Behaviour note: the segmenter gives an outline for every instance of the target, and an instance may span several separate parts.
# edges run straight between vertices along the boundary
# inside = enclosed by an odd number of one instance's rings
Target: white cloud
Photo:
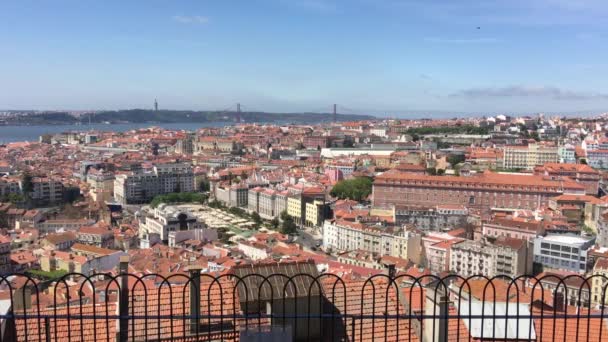
[[[177,22],[184,24],[205,24],[209,23],[209,18],[204,16],[186,16],[176,15],[171,18]]]
[[[549,86],[509,86],[507,87],[486,87],[461,90],[450,95],[452,97],[479,98],[517,97],[540,97],[551,98],[557,100],[578,100],[601,99],[608,99],[608,95],[599,93],[575,91],[562,89],[557,87]]]

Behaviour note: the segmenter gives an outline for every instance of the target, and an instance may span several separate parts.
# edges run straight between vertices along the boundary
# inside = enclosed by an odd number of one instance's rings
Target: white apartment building
[[[272,189],[257,187],[256,188],[250,189],[248,193],[248,210],[251,212],[257,212],[262,218],[270,220],[280,215],[280,212],[275,212],[276,206],[275,204],[277,191]]]
[[[2,198],[7,196],[12,193],[16,194],[20,194],[21,190],[19,182],[16,180],[9,180],[0,178],[0,198]]]
[[[260,243],[245,240],[241,240],[238,244],[238,249],[242,251],[245,255],[253,260],[260,260],[267,259],[270,255],[270,249],[267,245]]]
[[[231,185],[221,186],[217,186],[214,191],[215,199],[223,203],[229,207],[248,207],[249,193],[249,187],[245,184],[233,184]]]
[[[387,255],[410,260],[418,264],[421,254],[421,235],[413,232],[402,229],[395,230],[386,228],[369,227],[359,223],[344,221],[337,222],[326,220],[323,226],[323,245],[325,249],[340,252],[359,250],[375,253],[380,256]]]
[[[61,181],[55,180],[48,178],[33,178],[32,183],[33,187],[33,191],[31,195],[32,200],[44,203],[58,203],[63,201],[64,187]]]
[[[594,150],[587,150],[587,161],[588,165],[596,169],[604,169],[608,168],[608,149],[598,149]]]
[[[161,204],[156,208],[144,207],[141,214],[139,230],[140,242],[140,248],[150,248],[155,242],[160,240],[169,243],[176,244],[180,242],[178,238],[180,234],[174,234],[177,232],[195,230],[201,230],[200,236],[209,240],[213,240],[217,239],[217,232],[214,230],[206,229],[204,224],[198,221],[196,217],[189,212],[182,209],[176,206]]]
[[[387,135],[387,131],[388,131],[387,127],[372,127],[374,128],[370,128],[370,134],[375,135],[381,137],[386,137]]]
[[[47,234],[59,232],[64,231],[74,231],[84,226],[92,225],[96,222],[94,220],[78,219],[50,219],[36,223],[34,226],[41,234]]]
[[[561,146],[558,148],[558,152],[561,164],[562,163],[576,163],[575,147],[571,144],[568,144]]]
[[[190,165],[183,163],[173,163],[169,164],[161,164],[157,165],[150,171],[142,171],[131,174],[126,174],[116,175],[114,182],[114,195],[116,200],[123,204],[131,204],[146,203],[156,196],[174,192],[191,192],[195,190],[194,178],[194,174]]]
[[[87,176],[87,182],[91,187],[93,189],[97,189],[106,191],[110,193],[113,193],[114,186],[114,182],[115,178],[113,172],[105,172],[102,170],[98,171],[100,172],[90,173]]]
[[[510,277],[514,277],[531,272],[531,265],[526,256],[527,245],[523,240],[506,238],[497,240],[492,244],[482,241],[477,241],[467,240],[451,245],[450,264],[450,271],[466,278],[475,275],[484,275],[488,277],[493,277],[499,275],[506,275]]]
[[[504,148],[503,167],[507,169],[521,169],[532,170],[535,166],[547,163],[556,163],[560,161],[560,156],[556,147],[548,147],[540,146],[536,144],[525,146],[508,146]]]
[[[534,241],[534,261],[542,264],[545,268],[582,273],[586,273],[587,257],[587,251],[595,244],[595,237],[591,238],[568,234],[552,234],[550,235],[537,237]]]
[[[287,210],[288,191],[284,190],[285,191],[277,191],[275,195],[274,207],[274,211],[276,216],[280,216],[282,212]]]

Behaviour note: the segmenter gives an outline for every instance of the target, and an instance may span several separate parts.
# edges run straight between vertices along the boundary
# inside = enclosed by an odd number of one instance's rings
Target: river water
[[[73,131],[91,131],[89,130],[122,132],[141,128],[156,127],[160,127],[171,130],[189,130],[193,131],[202,127],[222,127],[233,123],[227,122],[208,122],[206,123],[138,123],[116,124],[102,124],[80,125],[59,125],[37,126],[0,126],[0,144],[4,143],[24,141],[37,141],[41,135],[48,134],[54,134]]]

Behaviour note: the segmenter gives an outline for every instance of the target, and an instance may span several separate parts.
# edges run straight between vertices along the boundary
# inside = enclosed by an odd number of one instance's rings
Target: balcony
[[[13,275],[3,280],[0,290],[10,295],[3,300],[1,341],[321,341],[462,341],[475,340],[498,341],[514,340],[559,341],[565,340],[602,341],[608,337],[608,330],[604,317],[604,305],[576,307],[569,305],[560,293],[542,287],[541,282],[533,277],[516,279],[504,278],[489,281],[482,277],[472,277],[465,281],[458,276],[413,278],[406,275],[378,275],[365,279],[322,274],[313,277],[304,267],[301,273],[229,273],[216,276],[200,273],[200,269],[190,267],[189,272],[164,276],[153,274],[99,274],[86,277],[79,274],[70,274],[52,283],[37,282],[25,275]]]

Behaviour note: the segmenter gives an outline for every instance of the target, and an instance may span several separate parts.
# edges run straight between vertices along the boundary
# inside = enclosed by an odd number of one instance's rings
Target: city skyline
[[[461,113],[551,113],[604,112],[608,101],[608,91],[601,81],[607,65],[602,59],[606,39],[604,19],[608,10],[600,1],[581,1],[574,3],[558,0],[494,2],[478,4],[468,0],[460,3],[408,1],[267,0],[237,5],[210,1],[83,2],[66,0],[52,3],[35,3],[31,1],[11,1],[0,4],[0,52],[4,58],[0,70],[4,81],[0,87],[0,107],[10,109],[72,110],[138,108],[150,108],[154,98],[159,98],[160,108],[221,110],[237,102],[246,103],[252,111],[285,112],[316,111],[338,102],[358,113],[398,115],[403,112],[430,111]]]

